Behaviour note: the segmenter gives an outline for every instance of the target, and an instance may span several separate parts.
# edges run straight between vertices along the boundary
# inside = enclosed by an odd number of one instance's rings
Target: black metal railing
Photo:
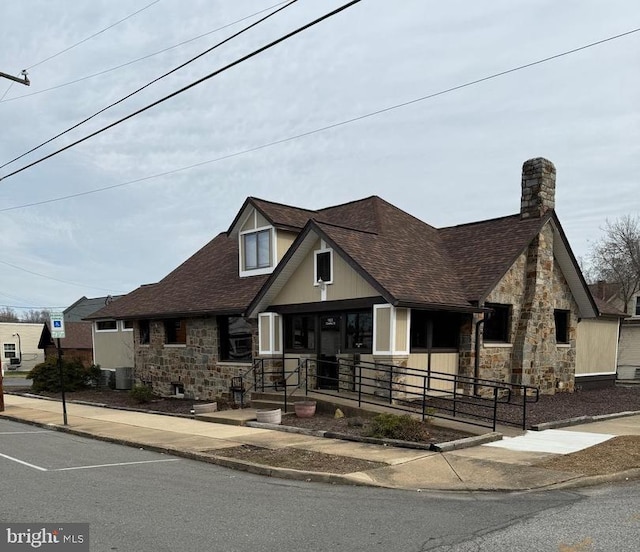
[[[361,361],[357,362],[342,359],[335,361],[305,359],[301,361],[304,367],[305,394],[311,390],[316,394],[332,395],[356,401],[359,406],[363,404],[384,404],[388,407],[408,412],[421,414],[423,420],[429,417],[452,419],[471,424],[495,429],[498,424],[513,425],[526,429],[527,405],[539,400],[539,388],[531,386],[454,374]],[[326,389],[318,387],[319,379]],[[318,376],[320,364],[323,376]]]
[[[232,378],[230,389],[232,397],[239,396],[240,407],[244,407],[247,395],[252,391],[259,392],[273,391],[284,393],[284,411],[287,411],[289,397],[302,386],[303,362],[299,357],[281,357],[279,358],[257,359],[249,370],[245,374]],[[287,361],[297,363],[293,369],[287,369]]]

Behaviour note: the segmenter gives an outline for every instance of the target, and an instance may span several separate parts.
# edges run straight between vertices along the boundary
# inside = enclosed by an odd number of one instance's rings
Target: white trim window
[[[17,351],[16,344],[14,343],[4,343],[3,346],[3,357],[8,359],[17,358]]]
[[[325,284],[333,284],[333,250],[323,245],[323,247],[319,250],[314,251],[314,285],[319,286]]]
[[[120,330],[124,332],[133,331],[133,320],[121,320],[120,323]]]
[[[116,320],[99,320],[101,321],[96,321],[95,326],[96,332],[118,332],[118,326]]]
[[[274,235],[273,228],[269,227],[259,228],[259,229],[242,232],[240,235],[240,272],[241,276],[256,275],[270,273],[273,267],[274,251]]]

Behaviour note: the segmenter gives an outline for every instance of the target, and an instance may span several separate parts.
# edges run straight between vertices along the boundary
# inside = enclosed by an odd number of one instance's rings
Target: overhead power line
[[[0,208],[0,212],[4,212],[47,204],[66,200],[123,187],[136,183],[166,176],[247,154],[302,138],[388,112],[474,85],[547,62],[565,56],[620,38],[639,32],[640,27],[632,30],[622,33],[569,50],[503,71],[416,98],[389,106],[361,115],[287,137],[190,165],[112,185],[58,197],[11,207]]]
[[[31,65],[24,70],[31,69],[48,61],[56,57],[101,34],[147,9],[161,0],[155,0],[155,1],[118,21],[83,39],[46,58]],[[12,82],[0,98],[0,103],[4,101],[4,99],[13,85]]]
[[[99,290],[115,293],[122,293],[116,290],[105,288],[100,287],[92,285],[75,282],[57,278],[26,269],[17,265],[0,260],[0,264],[2,264],[21,271],[37,276],[59,282],[80,287]]]
[[[77,128],[94,118],[126,100],[138,93],[195,61],[258,25],[285,9],[296,3],[299,0],[291,0],[290,2],[230,36],[171,70],[154,79],[130,93],[70,127],[0,166],[1,169],[35,151]]]
[[[216,28],[191,38],[149,54],[104,70],[60,84],[48,88],[25,94],[4,100],[4,96],[0,98],[0,103],[10,102],[37,95],[51,91],[91,79],[128,66],[174,49],[220,31],[244,21],[260,14],[287,3],[287,0],[273,5]]]
[[[62,54],[67,52],[114,27],[155,5],[161,0],[154,0],[153,2],[119,20],[83,39],[65,48],[58,52],[47,57],[42,60],[35,63],[26,68],[31,69],[44,63]]]
[[[178,90],[120,119],[78,140],[14,171],[0,178],[0,181],[15,175],[77,145],[158,105],[198,85],[235,66],[240,64],[306,30],[333,16],[362,1],[363,0],[353,0],[336,9],[294,30],[213,72]]]

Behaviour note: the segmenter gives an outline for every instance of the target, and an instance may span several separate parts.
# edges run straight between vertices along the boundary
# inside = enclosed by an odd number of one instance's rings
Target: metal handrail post
[[[361,407],[362,387],[362,369],[361,365],[357,364],[358,374],[358,406]]]
[[[521,387],[523,399],[522,418],[522,429],[525,430],[526,428],[526,413],[527,395],[527,391],[525,386]]]
[[[493,418],[493,431],[495,432],[496,428],[497,420],[498,388],[494,386],[494,393]]]
[[[425,421],[426,407],[426,403],[427,381],[427,376],[423,376],[423,383],[422,404],[422,419],[423,423]]]
[[[390,365],[389,376],[389,404],[392,404],[393,400],[393,365]]]
[[[305,396],[308,396],[308,359],[305,359],[304,363],[305,365]]]
[[[453,417],[457,416],[456,415],[457,409],[457,395],[456,391],[457,387],[457,375],[454,375],[454,379],[453,398]]]

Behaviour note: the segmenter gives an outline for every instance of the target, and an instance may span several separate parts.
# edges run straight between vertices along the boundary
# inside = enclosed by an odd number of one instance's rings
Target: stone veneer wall
[[[483,343],[480,352],[480,377],[508,382],[539,386],[542,393],[553,394],[556,390],[573,391],[574,385],[578,308],[567,283],[553,257],[553,229],[549,223],[532,243],[528,251],[520,256],[486,299],[487,303],[510,304],[512,308],[510,343],[501,344]],[[460,374],[473,376],[475,353],[475,324],[483,315],[474,315],[473,321],[467,321],[462,325],[460,348]],[[554,309],[569,310],[569,345],[556,345]]]
[[[228,392],[232,377],[242,375],[250,368],[250,364],[218,361],[219,342],[218,325],[215,317],[186,319],[186,345],[169,345],[164,343],[164,320],[150,320],[150,341],[148,345],[140,344],[139,325],[134,323],[134,332],[135,378],[138,383],[149,384],[156,393],[163,396],[172,395],[172,384],[177,383],[183,384],[186,398],[212,400]],[[251,321],[254,329],[253,347],[255,358],[257,349],[257,322]]]

